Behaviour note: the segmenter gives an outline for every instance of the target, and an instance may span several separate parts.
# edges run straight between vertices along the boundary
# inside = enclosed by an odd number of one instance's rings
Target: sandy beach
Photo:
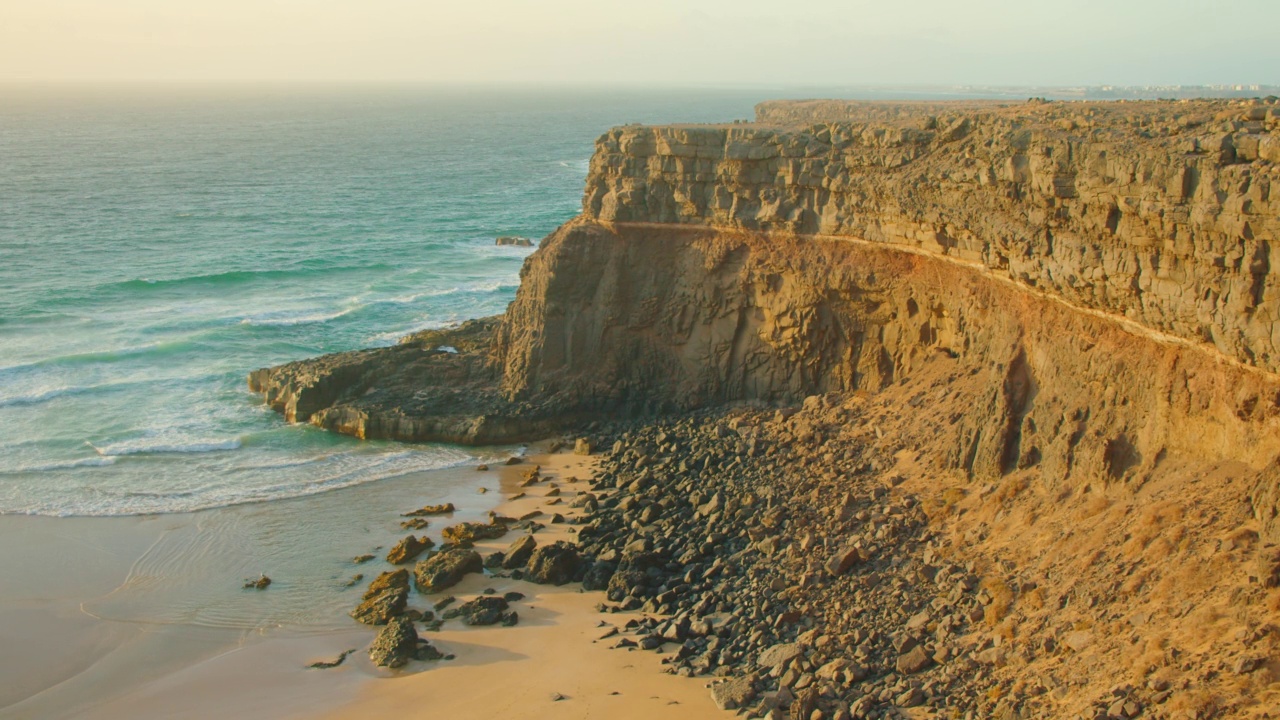
[[[295,500],[232,507],[191,514],[108,518],[0,517],[1,551],[9,580],[0,593],[0,623],[5,647],[24,650],[0,654],[0,718],[110,718],[139,717],[350,718],[423,706],[458,717],[675,717],[704,717],[716,713],[703,681],[663,674],[658,653],[611,649],[600,623],[624,624],[627,614],[602,615],[594,608],[604,594],[473,574],[449,592],[461,600],[487,589],[524,592],[516,628],[467,628],[452,620],[441,632],[423,634],[455,660],[413,664],[397,672],[374,668],[365,651],[376,631],[348,618],[364,585],[386,566],[379,555],[407,532],[399,527],[400,515],[423,504],[449,501],[459,507],[452,517],[433,518],[426,532],[438,541],[440,530],[455,522],[485,520],[489,511],[517,517],[536,510],[563,512],[590,472],[590,459],[565,453],[531,457],[527,463],[478,473],[473,466],[417,474]],[[540,544],[571,537],[572,524],[550,524],[536,536]],[[241,580],[263,571],[274,578],[266,591],[243,590]],[[520,489],[519,475],[539,463],[548,481]],[[357,649],[338,669],[312,670],[308,664]],[[517,534],[479,544],[482,554],[505,548]],[[562,505],[548,506],[550,482],[560,486]],[[357,566],[351,558],[377,549],[378,559]],[[435,600],[415,593],[410,605],[426,608]],[[365,580],[345,587],[356,572]]]
[[[356,699],[324,717],[339,720],[408,713],[424,707],[450,717],[565,718],[704,718],[722,715],[711,703],[705,680],[663,674],[659,653],[628,649],[609,649],[619,638],[599,639],[613,626],[620,628],[634,613],[600,614],[595,606],[606,599],[603,592],[584,592],[576,583],[560,587],[472,575],[447,593],[462,601],[491,588],[499,594],[516,590],[527,597],[514,605],[521,617],[517,627],[469,628],[450,621],[441,632],[426,636],[442,652],[457,654],[456,660],[425,664],[413,662],[406,672],[362,686]],[[504,502],[496,511],[501,515],[518,518],[533,511],[578,513],[565,507],[579,491],[586,490],[593,464],[589,458],[564,453],[532,456],[527,463],[502,469],[504,496],[511,497],[524,491],[526,496]],[[540,544],[572,539],[573,524],[549,524],[535,536]],[[540,465],[545,480],[530,488],[519,488],[518,477],[533,465]],[[510,533],[506,538],[476,544],[483,554],[504,548],[519,535]],[[547,491],[558,487],[562,504],[548,505]]]

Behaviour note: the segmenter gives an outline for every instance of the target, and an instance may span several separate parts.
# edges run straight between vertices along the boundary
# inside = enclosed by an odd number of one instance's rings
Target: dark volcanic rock
[[[528,579],[534,583],[562,585],[573,581],[582,563],[582,559],[574,545],[563,541],[559,541],[550,545],[539,547],[533,552],[528,564]]]
[[[444,613],[446,618],[459,617],[465,625],[478,626],[492,625],[500,623],[509,626],[515,625],[518,621],[516,613],[510,610],[508,601],[502,597],[492,596],[482,596],[466,602]]]
[[[417,656],[418,637],[411,621],[402,617],[395,617],[378,634],[370,647],[369,655],[374,664],[382,667],[399,668]]]
[[[406,564],[414,559],[424,551],[432,547],[435,543],[428,536],[416,537],[410,534],[394,546],[388,553],[386,557],[387,562],[394,565]]]
[[[417,563],[414,573],[416,586],[420,591],[429,593],[438,592],[456,584],[468,573],[482,572],[483,562],[481,556],[473,550],[460,548],[453,548],[435,554]]]
[[[406,606],[409,589],[409,574],[406,568],[383,573],[372,582],[364,594],[362,603],[350,613],[353,618],[362,623],[372,625],[385,625],[392,618],[403,613]]]
[[[584,576],[582,582],[584,589],[590,591],[606,590],[615,572],[615,566],[608,562],[599,561],[591,564]]]

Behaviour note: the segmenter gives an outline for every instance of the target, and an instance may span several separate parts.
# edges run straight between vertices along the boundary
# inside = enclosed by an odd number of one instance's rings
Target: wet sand
[[[355,572],[373,578],[382,567],[385,548],[408,532],[399,528],[400,513],[428,503],[453,501],[460,509],[449,522],[483,519],[500,498],[496,473],[478,473],[470,466],[419,473],[306,497],[184,514],[97,518],[0,515],[0,648],[0,718],[109,718],[130,716],[221,717],[233,710],[242,717],[311,717],[354,693],[359,676],[306,670],[306,664],[367,643],[373,635],[346,615],[359,599],[361,586],[345,587]],[[243,590],[242,581],[263,572],[274,579],[267,591]],[[353,555],[374,552],[379,559],[362,565],[352,563]],[[201,702],[197,689],[209,677],[211,703]],[[437,534],[448,522],[440,517],[427,532]]]

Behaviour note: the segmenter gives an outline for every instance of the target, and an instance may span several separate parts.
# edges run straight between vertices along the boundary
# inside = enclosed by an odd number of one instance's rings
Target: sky
[[[280,82],[758,86],[1077,85],[1280,84],[1280,0],[627,0],[50,0],[0,0],[0,82]]]

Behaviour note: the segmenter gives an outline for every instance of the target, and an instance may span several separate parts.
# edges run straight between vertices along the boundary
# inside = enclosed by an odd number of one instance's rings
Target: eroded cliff
[[[1273,272],[1272,250],[1280,224],[1280,197],[1271,190],[1280,179],[1280,106],[1204,102],[1144,103],[902,106],[834,103],[762,104],[756,126],[620,127],[599,140],[587,185],[584,214],[606,222],[652,222],[852,237],[958,259],[1085,307],[1113,313],[1196,342],[1210,342],[1230,356],[1272,371],[1280,368],[1280,292]]]
[[[1270,254],[1280,223],[1280,201],[1270,190],[1280,176],[1280,106],[1273,102],[875,104],[816,101],[761,104],[755,125],[617,128],[597,141],[580,217],[547,238],[526,264],[516,300],[501,319],[462,331],[410,338],[401,346],[257,371],[250,382],[290,418],[365,437],[494,443],[547,432],[605,411],[637,416],[737,401],[788,403],[824,391],[876,390],[908,375],[930,352],[950,352],[974,367],[1005,372],[957,453],[956,465],[987,474],[1038,461],[1064,475],[1086,445],[1117,476],[1176,447],[1222,455],[1245,453],[1259,467],[1279,449],[1267,432],[1277,407],[1275,318],[1280,300]],[[1097,350],[1112,335],[1130,354]],[[460,346],[460,355],[435,352],[439,345]],[[1181,418],[1202,417],[1191,432]]]
[[[349,353],[257,371],[249,382],[288,417],[364,437],[480,443],[531,439],[596,420],[650,417],[724,405],[752,408],[752,423],[796,447],[815,495],[804,511],[883,540],[822,498],[870,482],[930,511],[912,563],[928,568],[942,552],[981,575],[995,619],[960,643],[929,625],[902,630],[940,653],[940,677],[966,672],[1022,694],[1031,675],[1052,698],[971,698],[956,705],[993,711],[1114,709],[1097,685],[1125,676],[1124,702],[1164,703],[1175,687],[1183,698],[1153,716],[1245,715],[1273,700],[1280,601],[1280,376],[1280,289],[1272,256],[1280,221],[1280,105],[1274,102],[870,104],[816,101],[762,104],[756,124],[617,128],[598,140],[580,216],[546,238],[525,264],[517,297],[503,317],[411,337],[395,348]],[[784,525],[772,550],[787,557],[795,585],[820,598],[812,530],[820,525]],[[886,668],[860,717],[878,717],[907,682]],[[844,461],[873,446],[878,464],[842,470]],[[833,692],[818,705],[838,714],[855,706]],[[805,410],[767,423],[765,408],[799,406]],[[867,572],[892,574],[907,561],[895,555]],[[746,463],[730,465],[722,480],[731,491]],[[758,467],[758,483],[790,475]],[[996,667],[976,672],[980,656],[999,657]],[[838,551],[843,539],[829,536],[815,546]],[[640,505],[661,501],[630,485]],[[1081,632],[1089,644],[1063,647]]]

